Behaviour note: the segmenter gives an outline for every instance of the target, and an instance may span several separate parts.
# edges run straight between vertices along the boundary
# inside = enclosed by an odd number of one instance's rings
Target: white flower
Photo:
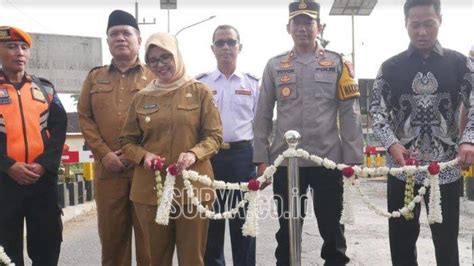
[[[225,189],[226,187],[226,183],[223,181],[218,180],[214,180],[213,185],[214,188],[217,189]]]
[[[196,206],[198,206],[200,203],[199,199],[197,197],[193,197],[191,200],[192,204]]]
[[[410,166],[406,166],[405,165],[404,170],[407,175],[414,175],[417,171],[417,167],[415,166],[411,165]]]
[[[201,213],[205,213],[206,212],[206,208],[202,205],[201,204],[197,206],[197,211]]]
[[[222,213],[223,218],[226,219],[232,218],[232,216],[231,212],[227,211],[227,212]]]
[[[302,149],[297,149],[297,153],[298,157],[301,157],[307,159],[309,158],[310,154],[306,151]]]
[[[335,169],[336,167],[336,163],[333,161],[329,159],[325,158],[324,159],[322,163],[322,165],[328,169]]]
[[[275,160],[274,163],[275,167],[278,167],[284,160],[285,159],[283,155],[279,155]]]
[[[321,165],[323,161],[324,160],[320,157],[315,155],[310,155],[310,160],[314,162],[318,165]]]
[[[295,149],[292,149],[291,148],[287,149],[287,150],[283,152],[283,156],[287,158],[290,157],[297,157],[298,155],[298,154]]]
[[[403,215],[406,215],[409,211],[410,210],[406,207],[404,207],[398,211]]]
[[[420,195],[418,195],[414,198],[414,202],[419,203],[421,202],[422,198]]]
[[[419,195],[422,196],[426,194],[426,187],[421,187],[418,191]]]
[[[380,167],[379,170],[380,175],[386,175],[388,174],[390,169],[388,167],[384,166],[382,167]]]
[[[267,167],[264,172],[264,176],[268,179],[268,178],[273,177],[273,176],[277,169],[276,167],[272,165],[272,166]]]
[[[392,213],[392,217],[397,218],[401,217],[401,213],[398,211],[393,211]]]
[[[391,175],[398,175],[403,173],[403,168],[391,168],[389,172]]]

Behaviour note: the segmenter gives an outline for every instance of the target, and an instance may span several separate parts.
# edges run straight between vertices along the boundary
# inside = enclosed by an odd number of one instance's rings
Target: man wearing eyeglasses
[[[147,66],[141,63],[138,58],[138,53],[141,40],[138,24],[132,15],[122,10],[115,10],[110,14],[106,33],[108,46],[113,58],[110,65],[95,68],[90,71],[83,85],[78,105],[79,121],[83,135],[95,158],[94,170],[95,176],[94,181],[98,220],[99,235],[102,247],[102,265],[131,265],[132,227],[135,235],[136,257],[137,265],[149,265],[149,252],[144,244],[145,237],[142,233],[131,202],[129,196],[132,181],[133,169],[132,163],[125,158],[120,149],[118,139],[132,96],[147,85],[152,80],[154,76]]]
[[[208,85],[212,89],[215,101],[220,111],[223,127],[223,142],[217,155],[211,158],[215,179],[233,183],[240,182],[248,182],[251,176],[255,176],[255,168],[252,162],[253,123],[259,91],[258,86],[258,79],[254,76],[242,71],[237,68],[237,58],[242,48],[239,32],[235,27],[228,25],[220,25],[215,30],[212,38],[213,44],[211,48],[217,60],[217,69],[212,72],[199,75],[197,78]],[[229,224],[232,250],[233,265],[255,265],[255,238],[242,236],[242,227],[245,221],[245,215],[242,210],[235,218],[229,220]],[[225,220],[210,220],[205,261],[205,265],[225,265],[224,246]],[[233,190],[218,190],[213,210],[220,213],[235,207],[242,198],[241,194]]]
[[[350,65],[343,62],[339,54],[322,48],[315,40],[321,29],[319,12],[321,6],[314,1],[290,2],[287,29],[293,40],[294,46],[291,50],[271,58],[268,62],[263,74],[262,83],[255,121],[254,162],[258,164],[258,175],[263,174],[264,170],[288,147],[284,139],[284,133],[289,130],[297,130],[303,137],[298,147],[323,158],[327,158],[336,162],[351,165],[362,163],[363,142],[358,101],[359,93]],[[305,204],[308,187],[312,190],[311,194],[319,231],[324,242],[321,251],[321,256],[325,261],[325,265],[343,265],[349,262],[346,252],[346,241],[344,235],[344,228],[339,222],[341,214],[343,189],[341,172],[336,169],[327,169],[310,161],[302,159],[298,161],[300,177],[299,197],[301,209],[302,219],[305,215]],[[288,212],[287,166],[285,161],[274,175],[273,189],[277,206],[280,227],[276,235],[278,245],[275,253],[278,265],[289,265],[289,243],[288,220],[284,214]],[[270,141],[273,125],[275,103],[277,107],[275,137]]]

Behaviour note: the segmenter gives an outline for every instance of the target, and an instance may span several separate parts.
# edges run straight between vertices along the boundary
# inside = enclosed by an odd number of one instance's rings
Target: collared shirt
[[[78,111],[80,127],[86,142],[94,155],[96,162],[96,171],[98,176],[103,177],[111,177],[117,174],[109,173],[100,165],[100,161],[109,151],[115,151],[120,149],[118,138],[132,98],[134,94],[145,87],[154,78],[154,74],[150,71],[148,67],[142,64],[137,60],[136,64],[123,73],[121,72],[112,64],[108,66],[99,67],[91,70],[83,84],[80,97],[78,103]],[[123,174],[130,176],[133,174],[129,172]]]
[[[399,143],[405,146],[422,165],[426,165],[431,161],[445,162],[456,158],[458,143],[474,143],[474,110],[471,103],[474,99],[471,93],[473,85],[473,70],[466,56],[448,49],[443,49],[438,42],[434,47],[429,57],[425,58],[417,52],[411,44],[407,50],[389,59],[382,64],[374,84],[370,108],[373,124],[374,133],[387,150],[393,143]],[[451,183],[459,178],[459,167],[446,169],[440,173],[440,184]],[[459,109],[462,102],[469,110],[470,117],[460,140],[459,138]],[[421,183],[427,174],[418,173],[416,177],[417,183]],[[397,166],[390,155],[387,161],[390,167]],[[405,180],[405,175],[398,175],[398,179]]]
[[[299,132],[302,138],[298,146],[312,154],[330,159],[339,163],[356,164],[362,163],[363,143],[357,85],[350,73],[348,65],[344,64],[340,55],[334,52],[318,49],[315,53],[302,55],[298,55],[295,51],[286,52],[269,60],[263,74],[262,83],[255,121],[255,128],[254,151],[253,159],[255,163],[272,163],[288,146],[284,138],[285,131],[294,130]],[[313,162],[301,159],[297,162],[299,166],[308,167],[316,166]],[[275,137],[271,140],[275,103],[277,107],[277,113],[275,125]]]
[[[220,111],[224,131],[223,142],[233,142],[245,140],[251,140],[254,138],[253,129],[253,123],[257,105],[259,93],[258,84],[258,79],[251,75],[237,70],[228,78],[217,69],[211,73],[198,76],[198,80],[207,84],[212,89],[215,101]]]

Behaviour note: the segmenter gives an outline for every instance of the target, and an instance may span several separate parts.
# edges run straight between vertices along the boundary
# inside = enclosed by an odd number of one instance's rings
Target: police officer
[[[107,42],[113,58],[110,65],[92,69],[84,82],[78,104],[79,121],[83,135],[96,160],[94,165],[95,175],[94,183],[97,209],[99,234],[102,247],[102,265],[131,265],[132,226],[135,234],[137,265],[149,265],[149,252],[144,244],[144,238],[129,197],[133,173],[133,164],[125,158],[120,149],[118,139],[132,96],[147,85],[154,77],[153,73],[143,64],[138,60],[138,53],[141,40],[138,24],[132,15],[122,10],[115,10],[110,14],[107,27]]]
[[[292,50],[269,59],[263,74],[262,83],[255,121],[254,162],[258,164],[258,175],[262,174],[267,165],[273,162],[287,147],[284,138],[284,133],[289,130],[296,130],[301,134],[302,140],[299,147],[313,154],[330,159],[338,163],[353,164],[362,164],[363,142],[358,101],[359,91],[350,66],[344,62],[339,54],[331,51],[325,50],[314,41],[321,29],[318,3],[309,0],[289,3],[289,21],[286,29],[292,37],[294,46]],[[342,265],[348,263],[349,259],[345,254],[346,246],[343,226],[339,223],[342,206],[342,174],[338,171],[316,166],[313,162],[299,159],[300,187],[300,198],[302,207],[308,187],[313,190],[312,197],[320,233],[324,241],[320,255],[328,265]],[[289,245],[288,220],[281,215],[288,210],[287,183],[287,166],[282,166],[275,172],[273,189],[278,210],[280,227],[276,235],[278,245],[275,253],[278,265],[289,265]],[[270,141],[275,103],[277,103],[275,137]],[[305,216],[305,208],[300,211]]]
[[[217,60],[217,69],[212,72],[199,75],[198,80],[207,84],[212,89],[215,101],[219,109],[223,125],[223,142],[217,155],[211,158],[215,179],[230,182],[248,182],[251,176],[255,176],[255,168],[252,161],[253,122],[259,93],[258,86],[258,79],[254,76],[242,71],[237,68],[237,58],[242,48],[239,32],[236,28],[230,25],[220,25],[214,30],[211,48]],[[242,236],[242,228],[245,221],[244,213],[242,212],[233,219],[229,219],[229,223],[232,251],[233,265],[255,265],[255,238]],[[225,220],[210,220],[205,261],[205,265],[225,265],[224,250]],[[234,208],[242,198],[241,194],[231,190],[219,190],[217,194],[217,199],[214,205],[214,211],[223,212],[227,209]]]
[[[29,75],[24,71],[30,57],[30,49],[32,45],[32,39],[30,35],[19,28],[3,25],[0,29],[0,58],[2,65],[0,72],[0,228],[0,246],[4,247],[6,253],[16,265],[24,265],[23,252],[24,221],[26,218],[27,240],[27,247],[28,253],[34,265],[57,265],[59,256],[62,237],[61,211],[58,205],[58,195],[57,186],[59,165],[66,134],[67,118],[65,111],[51,83],[45,79]]]

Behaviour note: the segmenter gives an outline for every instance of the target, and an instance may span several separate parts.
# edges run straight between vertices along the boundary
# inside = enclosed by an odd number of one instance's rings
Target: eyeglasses
[[[154,67],[158,65],[160,62],[164,65],[165,65],[169,64],[172,60],[173,59],[173,55],[170,53],[169,53],[161,55],[159,58],[148,58],[148,60],[147,62],[150,67]]]
[[[225,43],[226,44],[230,47],[235,47],[239,42],[238,40],[230,39],[228,40],[216,40],[214,43],[215,46],[220,47],[224,47]]]

